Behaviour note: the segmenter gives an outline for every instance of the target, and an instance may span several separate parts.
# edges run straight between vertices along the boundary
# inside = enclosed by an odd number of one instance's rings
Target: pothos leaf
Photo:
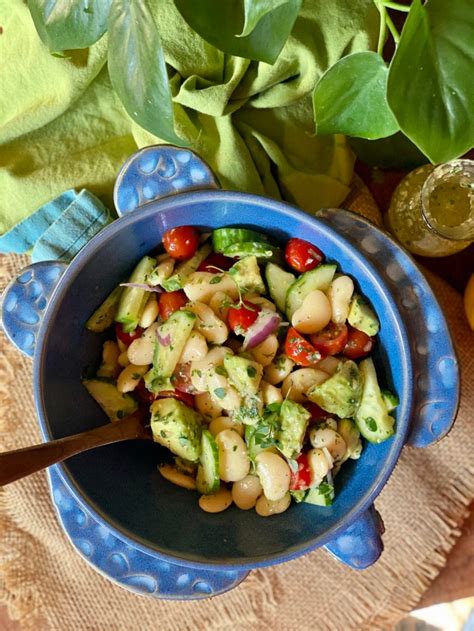
[[[271,64],[275,62],[285,43],[292,29],[303,0],[289,0],[266,13],[262,15],[251,32],[245,36],[245,18],[242,0],[183,0],[174,0],[177,8],[190,27],[209,43],[226,53]],[[241,32],[242,36],[235,34]]]
[[[86,48],[96,42],[103,35],[107,28],[107,19],[110,8],[111,0],[103,0],[99,2],[91,0],[28,0],[28,4],[37,32],[42,40],[50,50],[57,51]]]
[[[158,137],[171,143],[182,145],[186,143],[175,134],[172,101],[167,72],[159,31],[147,0],[113,0],[109,18],[108,63],[110,78],[115,89],[128,113],[138,124]]]
[[[244,0],[244,26],[243,30],[238,37],[243,37],[249,35],[255,28],[258,23],[265,15],[288,1],[289,0]]]
[[[474,118],[471,113],[474,100],[474,84],[472,77],[474,58],[472,43],[474,39],[474,13],[471,0],[431,0],[422,5],[421,0],[414,0],[404,26],[396,52],[390,66],[387,90],[388,102],[403,132],[435,163],[447,161],[464,153],[474,145]]]
[[[388,69],[383,60],[377,53],[368,51],[351,54],[342,58],[327,71],[316,85],[313,96],[314,110],[317,133],[321,135],[339,133],[369,139],[387,137],[398,131],[398,125],[388,105],[386,97],[386,88]]]

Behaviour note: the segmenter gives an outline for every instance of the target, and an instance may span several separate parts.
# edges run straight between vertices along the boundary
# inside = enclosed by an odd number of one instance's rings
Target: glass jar
[[[393,194],[387,217],[388,228],[406,249],[415,254],[432,257],[441,257],[461,251],[474,241],[474,160],[459,159],[437,166],[425,165],[409,173],[400,183]]]

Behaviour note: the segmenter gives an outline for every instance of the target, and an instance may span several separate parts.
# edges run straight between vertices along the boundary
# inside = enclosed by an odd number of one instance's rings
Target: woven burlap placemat
[[[110,582],[97,573],[75,554],[59,525],[51,502],[45,474],[39,473],[2,489],[0,496],[0,602],[7,604],[10,615],[26,629],[89,630],[226,630],[245,631],[265,629],[286,630],[388,629],[410,611],[444,564],[474,495],[474,433],[472,423],[474,400],[474,371],[473,336],[465,323],[461,297],[442,281],[427,275],[448,319],[459,356],[463,377],[461,405],[455,427],[441,443],[424,450],[405,447],[398,465],[376,503],[386,525],[384,553],[375,566],[363,572],[351,571],[321,549],[288,563],[251,572],[248,578],[233,591],[210,600],[187,602],[160,601],[134,595]],[[0,337],[0,450],[19,448],[35,443],[40,439],[33,406],[31,363]],[[357,186],[348,205],[376,221],[381,218],[372,200]],[[0,259],[0,287],[21,267],[29,262],[27,258],[10,256]]]

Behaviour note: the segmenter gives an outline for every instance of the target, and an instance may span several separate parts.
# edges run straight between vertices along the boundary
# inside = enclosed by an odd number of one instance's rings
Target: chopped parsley
[[[257,372],[255,367],[253,366],[248,366],[247,369],[247,374],[250,378],[254,378],[256,376]]]
[[[220,398],[218,399],[223,399],[226,395],[226,389],[222,387],[221,387],[214,389],[214,391],[213,391],[216,397]]]

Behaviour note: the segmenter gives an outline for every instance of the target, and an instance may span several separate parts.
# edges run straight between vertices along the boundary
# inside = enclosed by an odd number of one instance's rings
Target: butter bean
[[[187,489],[192,490],[196,489],[196,483],[194,478],[180,471],[175,467],[168,464],[158,465],[158,470],[163,477],[170,482],[176,485]]]
[[[154,296],[150,296],[144,309],[139,322],[139,326],[146,329],[154,323],[158,316],[159,312],[158,302]]]
[[[289,467],[285,460],[277,454],[266,451],[260,453],[256,456],[257,474],[262,485],[265,496],[268,500],[276,501],[282,499],[289,489],[291,474]]]
[[[266,517],[282,513],[288,509],[291,503],[291,497],[288,491],[280,500],[274,501],[270,500],[264,495],[260,496],[256,503],[256,511],[259,516]]]
[[[305,393],[314,385],[322,383],[329,378],[328,374],[315,368],[300,368],[290,373],[284,381],[282,385],[281,391],[284,398],[288,397],[292,400],[299,403],[309,401]]]
[[[265,340],[251,350],[251,353],[254,359],[261,365],[265,367],[271,364],[277,352],[279,344],[278,340],[276,335],[273,334],[268,336]]]
[[[263,490],[259,480],[257,476],[249,474],[242,479],[233,483],[232,490],[232,498],[237,507],[243,510],[248,510],[254,507]]]
[[[232,496],[231,491],[227,489],[223,484],[220,489],[215,494],[203,495],[199,498],[199,507],[206,512],[213,513],[222,512],[231,506],[232,502]]]
[[[282,382],[291,372],[294,366],[294,362],[286,355],[284,353],[277,355],[269,365],[264,368],[264,378],[269,384],[275,385]]]
[[[147,329],[142,335],[142,336],[131,343],[126,352],[130,363],[137,365],[147,365],[152,364],[156,337],[156,332],[158,328],[158,323],[152,323]]]
[[[209,425],[209,430],[211,434],[215,437],[222,431],[226,429],[231,429],[237,432],[240,436],[244,436],[244,427],[242,423],[236,421],[228,416],[219,416],[211,421]]]
[[[345,275],[341,275],[333,280],[328,290],[327,294],[331,307],[331,318],[334,323],[338,324],[342,324],[346,321],[349,311],[351,299],[354,291],[354,284],[351,278]]]
[[[119,392],[124,393],[133,391],[138,384],[142,377],[148,370],[148,366],[138,366],[130,364],[125,368],[124,368],[118,377],[117,382],[117,388]]]
[[[240,435],[232,429],[227,429],[220,432],[215,438],[219,453],[219,477],[226,482],[233,482],[241,480],[248,474],[250,467],[250,461],[245,443]]]
[[[202,334],[193,330],[188,338],[184,347],[178,363],[185,363],[202,360],[207,355],[208,349],[206,340]]]
[[[325,294],[319,290],[314,290],[307,295],[300,308],[296,310],[292,317],[292,325],[300,332],[306,334],[313,334],[325,328],[330,321],[332,313],[331,309],[331,305]]]

